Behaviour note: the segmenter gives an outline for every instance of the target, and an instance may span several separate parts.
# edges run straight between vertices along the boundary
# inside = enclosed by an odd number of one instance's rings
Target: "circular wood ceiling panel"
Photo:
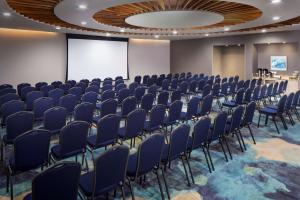
[[[146,29],[146,27],[134,26],[129,24],[125,21],[128,17],[144,13],[164,11],[181,11],[185,10],[192,11],[205,11],[218,14],[223,16],[224,20],[218,23],[206,26],[197,26],[189,28],[181,29],[184,30],[200,30],[212,28],[216,28],[235,25],[243,23],[254,20],[260,17],[262,13],[259,9],[252,6],[240,3],[226,1],[212,0],[160,0],[156,1],[151,1],[125,4],[112,7],[102,10],[96,13],[93,17],[99,23],[122,28],[137,29]],[[155,28],[151,28],[150,30],[155,30]]]

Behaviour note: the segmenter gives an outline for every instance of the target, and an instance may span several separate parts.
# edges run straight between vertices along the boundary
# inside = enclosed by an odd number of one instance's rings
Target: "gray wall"
[[[15,85],[22,82],[28,82],[32,84],[42,81],[51,82],[57,80],[64,81],[66,76],[67,56],[67,47],[65,34],[51,33],[47,32],[29,31],[6,29],[0,29],[0,47],[1,51],[0,56],[0,84],[7,83]],[[132,80],[135,75],[162,73],[170,73],[170,42],[167,40],[141,40],[129,39],[129,46],[128,56],[129,68],[129,75]]]
[[[195,73],[203,73],[212,74],[213,58],[213,46],[228,45],[232,45],[243,44],[245,47],[244,74],[244,78],[251,78],[253,74],[253,70],[257,68],[258,62],[258,52],[255,45],[257,44],[278,43],[286,42],[287,43],[295,43],[299,48],[300,40],[300,31],[290,31],[288,32],[282,32],[246,35],[234,36],[207,38],[188,40],[183,40],[171,41],[171,72],[174,73],[188,71]],[[300,56],[298,52],[296,63],[300,63],[300,61]],[[299,65],[295,68],[300,68],[300,64]]]

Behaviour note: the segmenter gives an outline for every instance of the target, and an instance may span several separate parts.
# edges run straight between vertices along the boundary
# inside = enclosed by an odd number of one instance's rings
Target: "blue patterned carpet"
[[[172,199],[193,199],[216,200],[220,199],[237,200],[253,200],[276,199],[281,200],[296,199],[300,199],[300,124],[298,120],[295,126],[288,124],[289,128],[286,132],[279,122],[278,124],[282,135],[278,135],[274,126],[271,121],[267,126],[263,126],[258,129],[255,124],[252,127],[257,143],[258,144],[254,145],[247,129],[242,129],[242,134],[244,135],[247,148],[246,152],[242,153],[239,148],[236,138],[230,138],[230,146],[233,153],[233,160],[226,162],[218,144],[213,148],[212,155],[216,170],[210,174],[206,165],[205,159],[201,150],[196,150],[192,152],[190,163],[195,177],[195,184],[190,187],[187,186],[185,176],[181,162],[176,161],[172,163],[171,169],[168,169],[166,175]],[[133,184],[136,199],[160,199],[160,194],[157,182],[154,175],[149,175],[145,184],[141,185],[137,182]],[[29,192],[31,187],[31,180],[38,171],[34,171],[17,176],[15,179],[14,191],[16,199],[22,199],[25,193]],[[0,200],[9,199],[5,189],[5,178],[2,166],[0,176]],[[92,162],[89,154],[89,165],[92,169]],[[129,189],[125,188],[129,200]],[[104,150],[100,150],[95,153],[99,154]],[[257,116],[255,116],[255,122],[257,122]],[[213,112],[212,116],[216,115]]]

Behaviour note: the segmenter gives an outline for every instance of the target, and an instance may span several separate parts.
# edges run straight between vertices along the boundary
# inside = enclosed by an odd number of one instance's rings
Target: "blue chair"
[[[105,147],[105,149],[110,145],[114,145],[117,143],[120,124],[121,119],[118,115],[114,114],[109,114],[101,118],[97,123],[97,134],[95,135],[89,136],[87,139],[87,150],[91,152],[94,161],[94,158],[93,151],[100,148]]]
[[[17,93],[20,97],[21,96],[21,92],[22,88],[29,86],[32,86],[28,83],[21,83],[17,85]]]
[[[21,90],[21,98],[22,100],[26,100],[26,97],[28,93],[36,90],[36,88],[31,86],[26,86],[28,87],[23,87]]]
[[[231,116],[232,117],[228,118],[227,123],[225,129],[227,136],[234,136],[234,134],[237,138],[242,152],[245,152],[243,151],[247,149],[246,148],[243,137],[240,130],[244,111],[244,107],[240,105],[233,111]],[[228,151],[231,158],[232,160],[232,155],[229,147],[228,150]]]
[[[44,112],[49,109],[53,107],[53,99],[49,97],[42,97],[40,98],[35,100],[33,106],[33,110],[36,122],[37,121],[42,121],[44,118]]]
[[[250,134],[254,143],[255,145],[256,143],[256,142],[254,138],[254,136],[252,132],[251,126],[253,122],[254,113],[255,113],[256,106],[255,102],[251,101],[253,102],[248,103],[246,106],[246,108],[244,116],[242,122],[241,127],[245,127],[249,129]]]
[[[187,149],[189,156],[190,157],[193,150],[200,148],[201,148],[204,154],[206,160],[207,166],[208,164],[209,171],[211,174],[211,169],[207,154],[206,149],[207,145],[207,141],[209,133],[211,123],[210,118],[206,117],[202,117],[195,125],[193,129],[192,136],[189,136],[188,141]]]
[[[279,118],[283,124],[284,127],[287,131],[287,126],[283,115],[285,107],[285,104],[287,100],[287,96],[285,95],[280,98],[280,99],[277,106],[277,109],[272,108],[268,107],[264,107],[260,109],[259,110],[259,115],[258,126],[259,128],[260,124],[261,115],[265,115],[266,116],[265,125],[266,123],[267,125],[269,116],[271,116],[276,128],[278,134],[280,134],[280,132],[277,125],[276,120],[276,118],[280,117]]]
[[[94,162],[94,171],[83,174],[80,178],[79,189],[80,187],[80,193],[88,199],[97,199],[100,195],[107,194],[112,191],[120,187],[122,192],[122,196],[123,200],[125,200],[124,186],[125,182],[127,164],[129,152],[128,148],[124,146],[114,146],[105,152],[97,158]]]
[[[166,171],[166,167],[169,163],[169,169],[171,165],[171,162],[177,159],[181,159],[186,177],[188,185],[189,186],[191,186],[188,173],[186,168],[185,161],[187,162],[191,178],[192,178],[192,182],[194,183],[194,180],[192,172],[190,167],[189,160],[187,153],[187,148],[190,129],[190,127],[189,126],[185,124],[181,124],[180,126],[175,129],[174,130],[170,135],[170,143],[166,144],[164,144],[161,162],[165,165],[165,169]]]
[[[259,103],[258,105],[259,98],[260,86],[256,86],[253,91],[252,95],[251,100],[252,101],[256,102],[259,107]]]
[[[6,129],[6,133],[3,137],[1,141],[1,160],[3,160],[3,154],[5,146],[8,145],[12,144],[16,137],[32,129],[33,127],[34,116],[32,112],[24,111],[21,111],[17,112],[8,116],[6,120],[6,125],[7,125]]]
[[[33,109],[33,105],[34,101],[42,97],[43,97],[43,92],[39,91],[32,91],[28,93],[27,94],[25,102],[26,104],[26,109],[30,111],[34,110]]]
[[[10,93],[6,94],[0,97],[0,109],[3,104],[12,100],[20,100],[20,98],[17,94],[13,93]]]
[[[166,110],[166,106],[162,105],[156,105],[155,107],[154,105],[149,114],[149,119],[145,121],[144,127],[144,131],[151,134],[151,133],[155,131],[160,130],[163,128],[164,124],[165,114]]]
[[[154,134],[142,142],[139,146],[137,152],[130,154],[128,159],[127,176],[130,180],[128,181],[135,181],[140,178],[141,178],[151,172],[152,172],[156,175],[162,199],[164,199],[164,196],[159,175],[159,171],[161,168],[160,164],[163,146],[164,142],[164,138],[162,135],[158,134]],[[166,184],[165,179],[164,171],[162,169],[161,172],[163,176],[164,183]],[[134,195],[133,188],[131,188],[131,193],[134,200]]]
[[[77,88],[75,87],[80,87],[81,88],[81,92],[82,94],[84,90],[85,92],[86,87],[87,89],[88,83],[84,82],[78,82],[80,83],[76,83],[74,87]],[[75,92],[77,94],[80,92],[77,92],[79,91]]]
[[[258,97],[258,104],[266,105],[265,96],[266,98],[267,89],[267,85],[263,85],[262,87],[261,85],[261,89]]]
[[[134,95],[136,98],[138,103],[140,103],[143,96],[144,96],[146,88],[144,86],[140,86],[136,88],[134,94]]]
[[[0,97],[1,97],[7,94],[16,94],[16,89],[12,88],[7,88],[0,90]]]
[[[155,99],[156,97],[158,86],[154,85],[151,85],[148,89],[148,94],[152,94],[154,97]]]
[[[271,100],[273,89],[274,85],[273,87],[273,83],[270,83],[267,88],[267,90],[264,97],[266,103],[268,101],[270,103],[272,103],[272,98]]]
[[[186,122],[187,123],[189,122],[187,121],[194,119],[197,115],[198,107],[200,102],[199,98],[195,97],[192,97],[189,101],[187,105],[187,111],[185,112],[181,112],[181,117],[180,115],[181,120]]]
[[[182,96],[183,96],[187,97],[188,93],[188,89],[189,85],[187,81],[184,81],[180,83],[179,88],[180,91]]]
[[[178,100],[180,101],[181,99],[181,91],[179,90],[174,90],[176,91],[172,91],[170,98],[170,102],[168,103],[168,107],[174,102]]]
[[[119,84],[115,86],[115,92],[118,94],[120,90],[127,88],[126,84],[122,83],[119,83]]]
[[[152,109],[154,102],[155,96],[151,93],[147,93],[149,94],[146,94],[142,97],[141,102],[141,106],[139,106],[147,112],[147,113]]]
[[[251,88],[247,88],[249,89],[246,89],[245,94],[244,92],[243,103],[241,104],[247,104],[251,102],[251,99],[253,91]]]
[[[196,114],[197,118],[204,116],[208,116],[210,113],[212,108],[213,102],[213,96],[209,94],[205,97],[203,99],[201,103],[199,108],[198,109]],[[197,96],[196,98],[198,98]]]
[[[103,102],[102,102],[100,110],[100,115],[94,117],[93,120],[94,123],[97,123],[99,119],[100,119],[109,114],[116,114],[118,104],[116,100],[114,99],[109,99],[107,100]]]
[[[62,96],[59,100],[59,106],[63,107],[67,110],[67,114],[70,115],[72,115],[74,111],[75,107],[76,106],[78,101],[77,102],[77,98],[76,96],[71,94],[66,94],[68,95]]]
[[[77,105],[74,110],[74,120],[77,121],[84,121],[88,123],[89,123],[90,127],[91,127],[93,120],[94,109],[94,105],[88,102],[84,102],[82,103]]]
[[[220,145],[224,154],[226,162],[228,162],[228,159],[223,145],[223,141],[224,141],[227,147],[228,151],[230,151],[229,148],[225,135],[225,129],[227,121],[227,113],[225,112],[221,112],[215,117],[213,126],[211,127],[206,148],[213,172],[215,170],[210,153],[210,149],[211,145],[215,142],[218,142]]]
[[[134,77],[134,82],[139,83],[137,84],[141,84],[141,81],[142,77],[138,75]]]
[[[4,103],[1,107],[1,111],[2,117],[1,126],[4,127],[6,123],[6,118],[10,115],[20,111],[25,111],[25,103],[23,101],[17,100],[11,100],[11,101]]]
[[[123,82],[123,77],[121,76],[116,76],[115,79],[115,81],[122,80]]]
[[[128,88],[124,88],[120,90],[118,94],[117,101],[118,99],[118,105],[121,105],[124,99],[130,96],[130,90]]]
[[[221,96],[222,98],[223,96],[220,92],[221,87],[220,84],[214,84],[211,91],[211,96],[212,94],[213,98],[217,100],[217,104],[219,107],[220,109],[222,106],[220,100]]]
[[[130,148],[135,147],[135,138],[141,136],[142,136],[144,125],[144,124],[146,120],[146,111],[142,109],[136,109],[128,114],[128,117],[127,117],[125,126],[121,127],[119,131],[119,137],[123,144],[123,141],[130,139]]]
[[[52,135],[58,134],[61,130],[66,124],[66,122],[67,112],[65,108],[56,106],[58,107],[53,107],[49,109],[44,112],[43,127],[40,127],[40,129],[44,129],[49,131],[51,134]]]
[[[196,97],[200,99],[201,102],[206,96],[210,94],[211,88],[211,86],[207,84],[203,87],[202,94],[197,96]]]
[[[231,109],[238,107],[238,106],[243,104],[244,93],[244,89],[243,88],[239,90],[238,90],[235,96],[235,99],[233,100],[228,101],[224,101],[222,104],[221,109],[224,107],[228,108],[229,109],[229,113],[233,110]]]
[[[92,92],[96,92],[94,93],[98,94],[100,89],[98,89],[100,88],[94,85],[92,85],[90,86],[85,89],[85,93]]]
[[[164,79],[162,82],[161,91],[168,91],[169,89],[170,81],[168,79]]]
[[[194,95],[197,93],[197,89],[198,83],[196,80],[192,80],[190,83],[188,93],[189,96]]]
[[[300,121],[300,116],[298,111],[297,108],[300,98],[300,90],[299,90],[297,91],[296,91],[292,102],[291,109],[291,113],[294,113],[299,121]]]
[[[32,182],[32,193],[26,195],[22,200],[61,200],[65,199],[72,200],[77,200],[78,192],[78,187],[81,170],[81,166],[77,163],[71,162],[62,162],[51,167],[42,172],[35,177]]]
[[[86,166],[88,171],[88,165],[85,154],[86,152],[87,137],[89,128],[89,124],[87,122],[81,121],[73,121],[62,128],[60,133],[59,136],[59,144],[56,145],[51,148],[51,152],[50,157],[54,162],[68,158],[74,157],[74,155],[77,163],[77,156],[81,154],[82,156],[82,166],[86,161]]]
[[[169,92],[167,91],[162,91],[164,92],[160,92],[158,95],[157,100],[157,104],[159,104],[163,105],[168,106],[169,94]]]
[[[13,143],[14,149],[14,154],[10,158],[7,165],[7,191],[9,191],[9,184],[10,186],[10,192],[11,200],[13,200],[13,188],[14,176],[22,173],[28,171],[41,167],[42,168],[48,164],[48,159],[49,159],[48,155],[50,142],[50,133],[45,130],[33,130],[25,133],[19,136],[15,139]]]
[[[175,78],[171,80],[170,86],[169,90],[172,91],[174,91],[178,89],[178,80]]]
[[[257,79],[252,79],[250,83],[250,87],[249,88],[253,90],[255,88]]]
[[[12,88],[14,87],[10,84],[1,84],[0,86],[0,90],[8,88]]]
[[[134,95],[135,89],[140,85],[136,82],[132,82],[134,83],[129,84],[128,88],[129,88],[131,95]]]
[[[70,88],[68,92],[68,94],[71,94],[76,96],[77,100],[78,103],[81,99],[81,97],[83,93],[82,87],[77,86],[77,87]]]
[[[36,91],[37,89],[39,91],[41,87],[48,85],[48,83],[44,82],[39,82],[35,84]]]
[[[76,85],[76,81],[74,80],[68,80],[67,82],[66,80],[66,84],[70,84],[71,87],[74,87]]]
[[[113,90],[113,86],[111,84],[107,84],[106,82],[106,85],[104,81],[103,85],[104,84],[101,89],[102,94],[103,93],[108,90]]]
[[[284,83],[283,89],[283,93],[287,91],[288,81],[289,80],[285,80]]]
[[[63,95],[64,97],[64,90],[59,88],[55,88],[57,89],[50,90],[48,94],[48,98],[49,97],[53,99],[53,104],[54,106],[58,106],[59,104],[59,100]]]
[[[51,90],[55,89],[53,85],[44,85],[46,86],[42,86],[40,89],[41,92],[43,92],[44,96],[47,97],[50,90]]]
[[[276,101],[277,96],[277,92],[279,84],[278,82],[274,82],[276,83],[274,84],[271,97],[273,97],[274,101]]]
[[[59,88],[59,86],[63,84],[61,81],[54,81],[50,84],[54,86],[54,88]]]
[[[121,111],[117,113],[121,118],[127,118],[127,115],[131,112],[136,109],[137,105],[137,101],[135,97],[134,96],[130,96],[126,98],[125,98],[122,103],[121,110]]]
[[[83,94],[81,98],[81,102],[85,103],[84,102],[90,103],[92,104],[94,109],[96,108],[97,98],[98,100],[98,94],[94,92],[88,92],[84,94]]]
[[[198,88],[197,93],[202,93],[203,89],[206,84],[206,81],[202,79],[201,79],[198,84]]]
[[[103,92],[100,98],[101,103],[102,102],[109,99],[114,99],[115,97],[115,92],[111,90],[107,90]]]
[[[226,99],[224,100],[228,100],[229,92],[228,90],[229,88],[230,83],[226,82],[224,83],[222,83],[221,88],[220,95]]]
[[[246,89],[250,88],[250,80],[249,79],[245,81],[243,86],[244,90],[248,90]]]
[[[177,124],[179,122],[181,115],[183,103],[183,102],[178,100],[176,101],[175,101],[170,105],[168,115],[169,116],[165,117],[164,124],[166,134],[168,130],[167,128],[170,126],[171,126],[171,132],[173,128],[173,125]]]

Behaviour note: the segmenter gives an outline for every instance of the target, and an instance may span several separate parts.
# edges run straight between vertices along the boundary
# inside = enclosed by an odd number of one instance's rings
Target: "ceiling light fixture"
[[[281,43],[286,44],[285,40],[284,42]]]
[[[207,37],[210,35],[208,33],[204,35]]]
[[[157,39],[159,38],[159,35],[157,35],[153,36]]]
[[[276,21],[280,19],[280,16],[274,16],[273,19],[273,21]]]
[[[80,10],[84,10],[87,9],[87,5],[83,4],[79,4],[81,5],[78,5],[78,7]]]
[[[231,29],[227,27],[226,28],[225,26],[224,31],[229,31]]]
[[[62,28],[60,26],[56,26],[55,29],[60,30]]]
[[[84,21],[83,22],[82,20],[81,25],[86,25],[88,23]]]
[[[262,29],[261,32],[264,33],[268,31],[266,29]]]
[[[4,12],[1,14],[5,17],[10,17],[11,15],[11,13],[9,12]]]
[[[272,5],[273,4],[277,4],[283,2],[280,0],[271,0]]]
[[[120,32],[125,32],[125,30],[124,29],[120,29]]]
[[[172,31],[173,35],[177,35],[178,33],[178,31],[174,30],[173,29],[173,33]]]
[[[112,35],[110,33],[106,33],[107,38],[108,37]]]

